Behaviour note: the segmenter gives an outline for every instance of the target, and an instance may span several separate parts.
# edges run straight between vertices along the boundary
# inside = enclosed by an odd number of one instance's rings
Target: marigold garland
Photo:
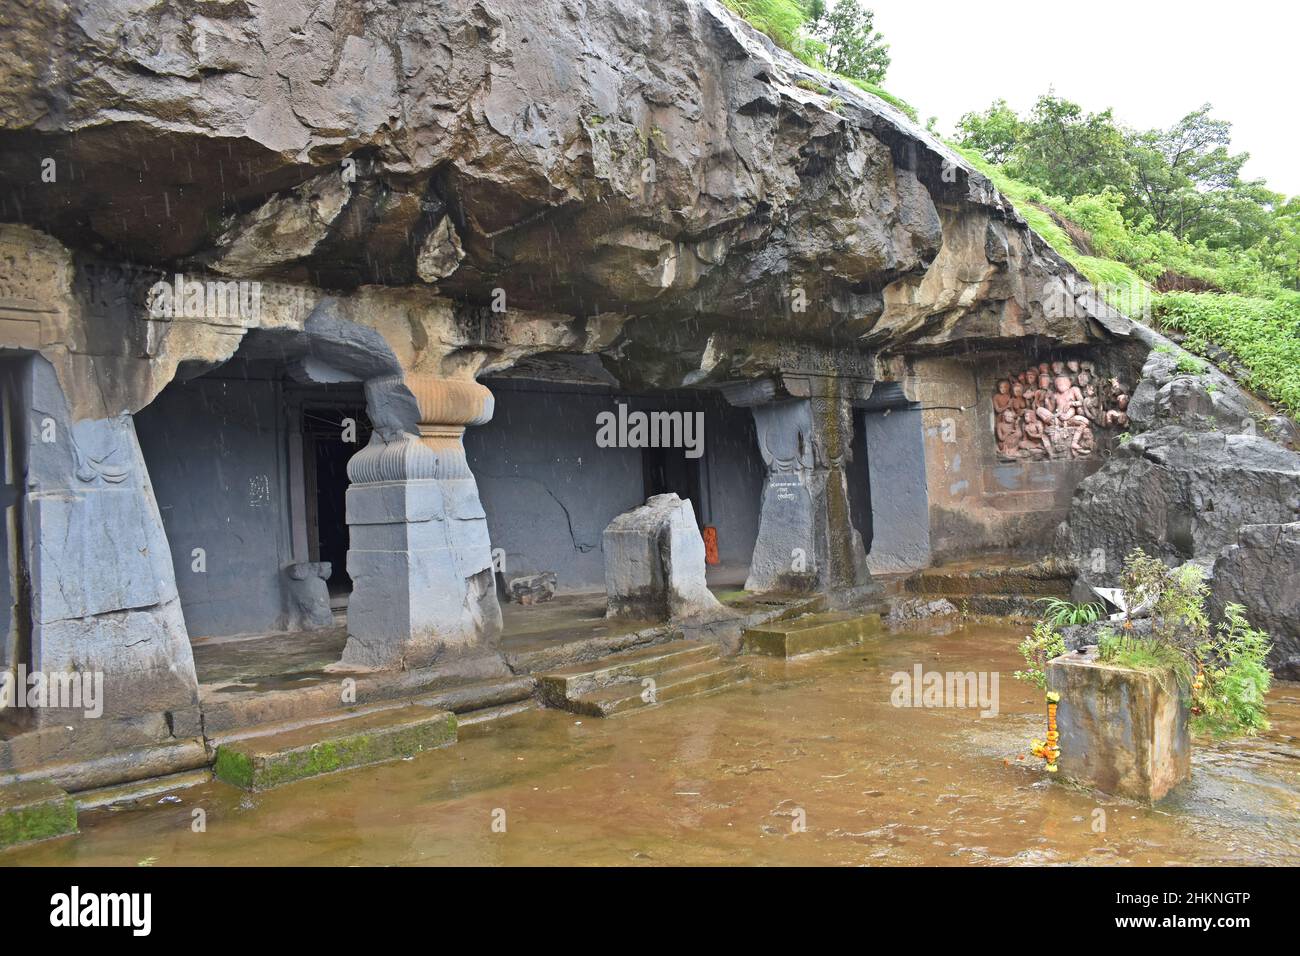
[[[1046,696],[1048,728],[1045,741],[1035,739],[1031,742],[1033,755],[1046,760],[1046,770],[1050,773],[1056,773],[1058,769],[1058,761],[1060,756],[1059,741],[1060,737],[1057,725],[1057,709],[1061,695],[1057,692],[1048,692]]]

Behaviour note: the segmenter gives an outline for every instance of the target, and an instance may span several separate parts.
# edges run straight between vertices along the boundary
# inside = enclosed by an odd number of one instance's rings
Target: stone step
[[[639,681],[617,683],[581,694],[567,701],[564,708],[574,713],[595,717],[609,717],[678,699],[735,687],[748,681],[748,670],[743,664],[713,659],[662,672],[654,678],[653,697],[648,699],[647,691],[651,688]]]
[[[189,771],[104,787],[77,793],[75,799],[78,812],[126,804],[132,804],[210,782],[213,774],[207,769]]]
[[[453,743],[457,740],[456,716],[448,711],[417,705],[363,714],[346,720],[305,727],[276,734],[223,743],[217,749],[214,771],[219,779],[247,790],[265,790],[305,778],[405,757]]]
[[[932,568],[919,572],[908,579],[904,587],[911,593],[952,599],[954,595],[1019,595],[1027,597],[1069,597],[1074,577],[1073,569],[1058,563],[1040,561],[1039,563],[981,568]]]
[[[541,698],[545,706],[566,709],[570,701],[584,694],[612,685],[637,681],[688,665],[718,659],[717,645],[703,642],[672,641],[603,658],[599,661],[577,664],[537,676]]]
[[[0,786],[0,848],[35,842],[77,832],[77,811],[75,801],[67,792],[48,782],[38,780]]]
[[[541,705],[535,700],[529,700],[473,711],[464,715],[458,715],[458,734],[461,740],[468,735],[483,731],[496,722],[538,709]]]
[[[746,630],[742,638],[742,648],[745,653],[784,658],[790,658],[832,649],[859,644],[868,636],[881,631],[881,616],[877,613],[861,613],[850,611],[837,611],[804,616],[790,621],[775,622]]]
[[[533,695],[531,678],[512,675],[495,654],[482,660],[466,662],[464,674],[449,674],[446,666],[387,672],[320,674],[303,680],[301,686],[269,690],[224,688],[218,689],[202,688],[203,731],[209,740],[219,740],[252,727],[302,721],[349,713],[357,707],[400,704],[415,698],[445,696],[443,708],[455,712],[508,703]],[[344,679],[354,680],[349,701],[343,700]]]
[[[1042,615],[1044,608],[1041,599],[1015,594],[979,593],[973,594],[925,595],[929,597],[943,597],[955,606],[961,614],[983,617],[1010,618],[1020,620],[1038,620]]]

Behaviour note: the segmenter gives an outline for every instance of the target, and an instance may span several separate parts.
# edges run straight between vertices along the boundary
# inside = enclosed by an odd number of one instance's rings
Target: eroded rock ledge
[[[365,324],[383,327],[393,349],[470,376],[508,363],[544,328],[536,347],[600,350],[622,376],[667,386],[748,376],[755,359],[720,344],[724,338],[804,339],[873,352],[944,350],[1038,338],[1071,346],[1099,342],[1126,330],[978,173],[891,107],[850,85],[813,73],[711,0],[611,0],[587,4],[480,0],[462,3],[280,5],[99,3],[85,9],[50,1],[27,6],[5,37],[0,172],[5,181],[0,218],[23,222],[106,264],[79,268],[86,274],[134,263],[147,275],[101,279],[73,294],[97,324],[139,305],[145,288],[174,270],[342,293]],[[126,389],[117,404],[134,411],[156,392],[135,372],[100,376],[100,389]],[[228,352],[228,329],[202,332],[200,351]],[[130,336],[109,333],[87,351],[104,359]],[[41,181],[45,158],[53,160],[57,181]],[[302,322],[302,309],[271,324]]]

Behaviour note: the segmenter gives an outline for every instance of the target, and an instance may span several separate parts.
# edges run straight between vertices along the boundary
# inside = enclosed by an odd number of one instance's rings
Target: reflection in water
[[[1300,863],[1300,686],[1282,683],[1273,691],[1273,731],[1253,740],[1197,746],[1193,781],[1154,810],[1050,782],[1035,759],[1016,760],[1043,727],[1042,695],[1012,678],[1020,629],[968,625],[943,636],[897,635],[877,639],[855,650],[794,664],[754,660],[751,684],[726,694],[675,702],[607,721],[541,710],[466,732],[459,745],[410,760],[303,782],[266,794],[246,795],[215,782],[132,808],[85,812],[80,836],[0,854],[2,864],[194,865],[501,864],[951,864],[1019,863],[1147,864]],[[892,708],[890,675],[919,665],[928,671],[999,671],[999,715],[980,720],[977,709]],[[207,831],[191,831],[193,809],[206,811]],[[494,811],[504,811],[505,832],[493,832]]]

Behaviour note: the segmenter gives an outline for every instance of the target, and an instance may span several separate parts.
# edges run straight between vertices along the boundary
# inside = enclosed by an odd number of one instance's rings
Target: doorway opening
[[[26,419],[21,384],[25,358],[2,358],[0,362],[0,439],[3,443],[0,453],[3,457],[0,479],[0,520],[3,524],[3,547],[0,551],[0,672],[7,672],[12,678],[20,665],[31,663],[31,626],[29,593],[23,545],[23,498],[26,482]],[[14,712],[0,708],[0,737],[7,728],[16,729],[31,712],[25,709]]]
[[[700,458],[691,459],[686,456],[686,449],[678,447],[642,448],[642,468],[645,499],[661,494],[676,493],[681,499],[691,501],[695,508],[697,524],[702,528],[704,524],[701,491],[701,477]]]
[[[302,441],[304,505],[308,555],[310,561],[331,562],[331,574],[326,581],[333,608],[345,607],[352,588],[352,582],[346,568],[349,535],[346,517],[347,465],[349,459],[369,442],[372,429],[362,398],[341,397],[333,401],[307,400],[301,405],[300,430]]]

